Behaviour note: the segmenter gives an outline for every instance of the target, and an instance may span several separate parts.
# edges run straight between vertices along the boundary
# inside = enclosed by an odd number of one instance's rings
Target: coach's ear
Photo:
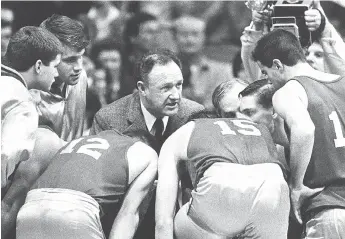
[[[140,81],[138,81],[137,84],[138,91],[142,93],[140,94],[144,94],[145,96],[145,87],[144,82]]]
[[[34,67],[35,67],[35,72],[38,74],[42,73],[41,72],[42,64],[43,64],[41,60],[37,60]]]

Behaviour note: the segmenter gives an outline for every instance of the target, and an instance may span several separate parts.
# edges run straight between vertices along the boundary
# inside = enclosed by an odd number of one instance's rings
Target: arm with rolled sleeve
[[[241,39],[242,46],[241,51],[241,56],[243,64],[245,70],[248,74],[250,82],[253,82],[259,79],[260,79],[261,73],[260,69],[257,64],[257,63],[252,60],[251,54],[254,48],[256,43],[264,33],[262,30],[256,30],[253,23],[251,25],[246,27],[244,30],[243,34],[240,39]]]
[[[252,12],[252,21],[250,25],[245,28],[242,36],[241,37],[242,48],[241,49],[241,56],[244,68],[250,79],[248,81],[253,82],[260,79],[261,72],[257,64],[252,59],[251,54],[257,42],[268,30],[266,25],[269,20],[272,13],[271,9],[267,9],[259,12],[254,10]]]
[[[345,43],[340,35],[329,21],[321,5],[319,0],[314,0],[312,6],[313,8],[318,10],[321,16],[321,22],[318,27],[320,32],[319,41],[324,52],[324,66],[325,72],[333,74],[344,75],[345,73],[344,67],[345,63]],[[312,9],[307,11],[310,12],[314,10]]]

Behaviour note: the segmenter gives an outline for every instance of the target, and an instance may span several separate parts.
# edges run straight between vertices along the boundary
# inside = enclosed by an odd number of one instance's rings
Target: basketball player
[[[157,154],[153,149],[136,139],[108,130],[94,136],[82,137],[70,142],[58,152],[47,169],[36,182],[27,197],[24,206],[20,209],[17,219],[17,238],[33,238],[37,239],[44,238],[106,238],[132,238],[139,223],[139,211],[141,203],[153,184],[157,170]]]

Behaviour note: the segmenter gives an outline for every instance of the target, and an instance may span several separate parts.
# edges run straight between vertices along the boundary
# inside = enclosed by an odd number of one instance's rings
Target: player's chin
[[[71,76],[70,75],[68,84],[70,85],[74,85],[78,84],[79,80],[79,76]]]

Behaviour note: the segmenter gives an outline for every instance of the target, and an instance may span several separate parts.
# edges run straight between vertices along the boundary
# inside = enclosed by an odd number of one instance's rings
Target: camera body
[[[271,30],[279,28],[287,30],[291,32],[298,37],[303,48],[311,44],[311,34],[306,25],[304,17],[304,12],[309,9],[309,5],[305,4],[297,3],[299,4],[293,4],[289,3],[287,4],[275,4],[273,7],[273,12],[271,18],[271,24],[270,28]]]

